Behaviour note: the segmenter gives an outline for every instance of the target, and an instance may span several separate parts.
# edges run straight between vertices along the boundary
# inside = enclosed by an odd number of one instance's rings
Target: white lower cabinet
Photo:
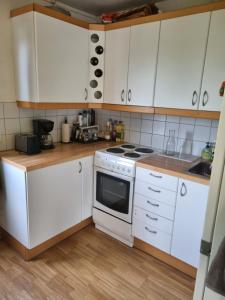
[[[206,209],[207,205],[208,191],[208,186],[200,184],[190,181],[180,179],[179,182],[175,217],[173,234],[171,254],[176,257],[185,262],[197,268],[199,264],[200,254],[200,246],[204,223]]]
[[[27,248],[31,249],[37,246],[60,233],[79,223],[83,220],[91,216],[92,212],[93,182],[93,157],[91,156],[79,160],[75,160],[31,171],[26,172],[11,165],[3,162],[2,166],[3,186],[3,210],[2,227],[10,234]]]
[[[194,267],[198,267],[200,252],[200,246],[207,204],[208,192],[208,186],[194,182],[173,177],[143,168],[137,167],[134,199],[133,228],[132,227],[133,236],[165,252]],[[170,189],[172,190],[163,189],[162,186],[167,187],[166,180],[166,176],[171,184]]]

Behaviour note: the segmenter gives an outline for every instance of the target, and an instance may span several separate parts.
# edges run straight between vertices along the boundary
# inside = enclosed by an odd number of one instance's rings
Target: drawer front
[[[134,208],[134,213],[133,215],[136,220],[143,222],[158,229],[158,230],[162,231],[171,235],[172,234],[173,226],[173,222],[165,218],[161,217],[157,215],[137,207]]]
[[[161,231],[156,228],[138,220],[134,218],[133,229],[133,233],[134,237],[136,237],[153,246],[165,252],[170,254],[171,244],[171,235],[168,234]]]
[[[142,181],[152,184],[156,186],[160,187],[173,191],[177,191],[178,182],[178,178],[151,170],[138,167],[137,166],[136,173],[136,179]]]
[[[175,206],[176,200],[176,192],[173,192],[156,186],[152,184],[136,180],[135,187],[135,193],[138,193],[148,198],[154,199],[160,202],[170,205]]]
[[[171,206],[163,203],[156,200],[149,199],[139,194],[135,193],[134,196],[134,205],[144,209],[150,212],[166,218],[172,220],[174,220],[175,208],[174,206]]]

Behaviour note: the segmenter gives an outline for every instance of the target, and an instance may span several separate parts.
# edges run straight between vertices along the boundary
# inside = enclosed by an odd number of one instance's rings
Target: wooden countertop
[[[207,185],[209,185],[210,179],[199,175],[192,174],[187,171],[191,166],[197,162],[191,163],[183,161],[176,159],[166,157],[155,154],[154,154],[149,157],[145,158],[141,160],[136,163],[136,166],[152,170],[181,178],[193,181],[199,183]]]
[[[106,142],[98,142],[90,144],[56,144],[56,148],[49,150],[43,150],[40,154],[34,155],[28,155],[20,153],[16,151],[8,151],[0,153],[1,160],[13,165],[25,171],[29,171],[42,168],[64,162],[79,159],[90,155],[94,155],[95,151],[117,145],[119,143],[111,142]]]

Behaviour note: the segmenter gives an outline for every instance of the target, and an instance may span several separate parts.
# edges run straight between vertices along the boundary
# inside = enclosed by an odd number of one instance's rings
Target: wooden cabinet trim
[[[86,227],[92,223],[92,217],[91,217],[87,219],[86,219],[78,224],[75,225],[43,243],[31,249],[28,249],[2,228],[2,236],[3,240],[15,249],[16,251],[20,253],[24,260],[28,261],[37,256],[48,249],[77,232],[81,230]]]
[[[197,269],[193,267],[166,253],[141,240],[134,238],[134,247],[162,261],[167,264],[184,273],[188,275],[193,278],[196,278],[197,270]]]
[[[49,16],[62,21],[81,27],[87,29],[89,29],[89,23],[86,22],[64,14],[51,9],[38,4],[34,4],[36,3],[28,5],[17,9],[11,10],[10,15],[11,18],[14,17],[33,11],[35,11]]]
[[[24,101],[17,101],[17,105],[19,108],[28,109],[83,109],[101,109],[119,111],[139,113],[154,114],[168,115],[175,116],[182,116],[196,118],[208,119],[219,120],[220,116],[220,112],[209,111],[189,110],[185,109],[163,108],[153,107],[137,106],[125,105],[121,105],[102,103],[57,103],[51,102],[53,103],[44,103]]]

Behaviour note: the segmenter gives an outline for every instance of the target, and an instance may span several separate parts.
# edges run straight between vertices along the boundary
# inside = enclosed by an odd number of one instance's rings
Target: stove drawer
[[[171,206],[163,203],[156,200],[149,199],[139,194],[135,193],[134,196],[134,205],[144,209],[149,212],[156,214],[162,217],[164,217],[170,220],[174,220],[175,208],[174,206]]]
[[[136,170],[136,179],[142,181],[167,189],[173,191],[177,191],[178,183],[178,178],[151,170],[143,168],[137,167]]]
[[[152,245],[157,248],[165,252],[170,254],[171,250],[171,244],[172,236],[169,234],[159,230],[156,228],[148,224],[134,218],[134,220],[132,230],[133,236],[147,243]]]
[[[142,209],[138,207],[135,207],[134,209],[134,213],[133,215],[135,219],[141,221],[162,231],[169,234],[172,234],[173,227],[173,223],[172,221]]]
[[[149,183],[137,180],[136,179],[135,188],[135,192],[142,195],[155,200],[165,203],[169,205],[175,206],[176,200],[176,192],[173,192],[159,187]]]

